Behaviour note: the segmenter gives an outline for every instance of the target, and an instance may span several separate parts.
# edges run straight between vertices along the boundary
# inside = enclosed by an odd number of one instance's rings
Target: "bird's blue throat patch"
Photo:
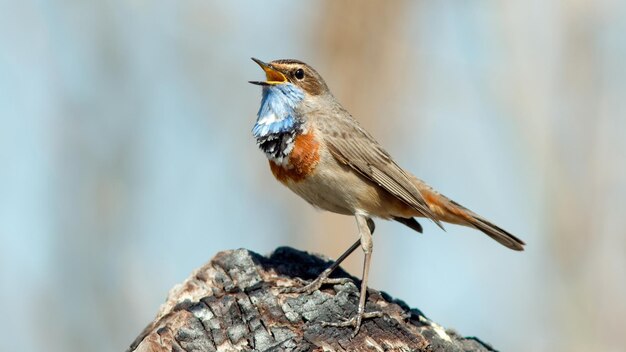
[[[281,164],[287,159],[292,149],[295,138],[301,132],[302,126],[302,121],[295,116],[295,108],[304,98],[304,93],[301,89],[290,83],[277,84],[279,85],[264,86],[260,109],[259,109],[256,122],[252,132],[261,150],[264,151],[269,159]]]

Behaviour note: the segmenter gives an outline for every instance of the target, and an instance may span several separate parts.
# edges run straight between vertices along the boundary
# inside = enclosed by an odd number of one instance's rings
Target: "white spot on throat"
[[[257,124],[262,125],[270,125],[275,122],[279,121],[279,118],[272,112],[270,112],[270,113],[263,116],[257,121]]]

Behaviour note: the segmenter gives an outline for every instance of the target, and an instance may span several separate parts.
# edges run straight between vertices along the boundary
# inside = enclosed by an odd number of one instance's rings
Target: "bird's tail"
[[[468,221],[472,226],[478,229],[492,238],[501,244],[511,249],[518,251],[523,251],[525,243],[521,240],[515,236],[501,228],[486,220],[471,212],[469,212],[470,214]]]
[[[523,251],[525,243],[515,236],[476,214],[468,209],[436,192],[420,180],[416,180],[416,185],[424,197],[425,200],[431,210],[441,221],[473,227],[481,231],[501,244],[513,250]]]

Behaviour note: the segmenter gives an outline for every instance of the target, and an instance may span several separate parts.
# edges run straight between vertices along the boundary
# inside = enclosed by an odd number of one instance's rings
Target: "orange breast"
[[[289,180],[296,182],[304,180],[315,168],[319,161],[319,145],[314,136],[313,132],[299,135],[295,139],[293,148],[289,156],[289,160],[288,167],[281,166],[270,160],[269,162],[271,170],[276,179],[283,183],[287,182]]]

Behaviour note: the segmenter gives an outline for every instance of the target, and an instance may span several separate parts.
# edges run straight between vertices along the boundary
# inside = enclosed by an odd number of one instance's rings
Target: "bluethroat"
[[[428,218],[443,229],[441,222],[463,225],[478,229],[504,246],[517,251],[523,250],[524,242],[506,231],[466,208],[442,195],[407,171],[401,168],[383,148],[342,106],[331,93],[322,77],[310,66],[298,60],[276,60],[268,63],[252,58],[265,72],[266,80],[249,82],[263,87],[261,105],[252,131],[259,147],[268,158],[271,171],[276,179],[315,207],[336,213],[355,216],[360,238],[316,279],[302,287],[290,287],[287,291],[311,293],[327,283],[345,282],[345,279],[329,278],[332,271],[360,245],[364,253],[362,280],[357,314],[349,320],[324,324],[336,326],[353,326],[356,335],[363,319],[380,316],[380,312],[365,312],[366,292],[373,245],[372,236],[374,229],[373,217],[397,221],[421,233],[422,229],[415,217]]]

